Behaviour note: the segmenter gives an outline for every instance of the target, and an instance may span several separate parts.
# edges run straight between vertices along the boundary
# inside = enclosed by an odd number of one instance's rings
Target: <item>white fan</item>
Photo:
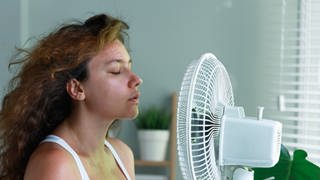
[[[184,76],[178,101],[177,120],[177,147],[180,167],[183,176],[185,180],[206,179],[214,180],[227,179],[235,179],[248,180],[253,179],[253,172],[249,167],[272,167],[278,161],[280,153],[281,137],[282,126],[280,122],[262,119],[262,109],[260,108],[258,118],[249,118],[245,117],[243,108],[234,106],[234,102],[232,88],[228,74],[223,65],[213,54],[208,53],[201,56],[201,58],[192,62],[189,66]]]

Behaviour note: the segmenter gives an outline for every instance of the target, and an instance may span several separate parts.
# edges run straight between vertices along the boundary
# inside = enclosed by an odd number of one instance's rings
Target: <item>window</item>
[[[282,142],[291,152],[297,149],[304,149],[308,154],[308,159],[315,164],[320,165],[320,0],[283,0],[281,10],[281,24],[279,36],[280,40],[278,43],[280,47],[279,54],[278,75],[276,79],[277,86],[272,93],[278,97],[278,112],[273,113],[272,118],[279,120],[283,123],[283,135]]]

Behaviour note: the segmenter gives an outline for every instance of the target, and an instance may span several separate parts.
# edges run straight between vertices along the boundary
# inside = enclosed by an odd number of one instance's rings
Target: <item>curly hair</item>
[[[65,118],[69,116],[72,110],[72,101],[66,90],[66,83],[73,78],[82,81],[86,79],[88,75],[87,70],[87,65],[91,58],[108,43],[117,39],[124,43],[126,31],[129,27],[125,22],[110,16],[104,14],[100,14],[89,18],[84,22],[74,22],[68,25],[64,25],[37,42],[30,50],[19,49],[16,55],[9,64],[9,69],[13,65],[21,65],[20,71],[10,81],[8,93],[4,96],[0,113],[0,136],[1,140],[0,151],[0,179],[7,179],[14,180],[23,178],[27,163],[32,153],[41,141],[57,127]]]

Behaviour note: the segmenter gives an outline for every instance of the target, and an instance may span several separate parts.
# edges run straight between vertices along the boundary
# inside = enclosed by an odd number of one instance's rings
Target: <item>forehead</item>
[[[107,63],[111,61],[118,60],[129,62],[130,58],[130,57],[127,50],[123,44],[118,40],[112,41],[114,42],[109,43],[97,53],[98,54],[91,59],[92,63]]]

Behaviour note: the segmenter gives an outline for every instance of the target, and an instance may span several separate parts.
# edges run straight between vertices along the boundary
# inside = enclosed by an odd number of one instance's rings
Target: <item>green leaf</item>
[[[273,167],[269,168],[253,168],[254,170],[254,180],[262,180],[268,178],[273,177],[277,180],[319,180],[320,178],[320,168],[314,164],[307,160],[306,161],[307,153],[303,150],[298,150],[294,151],[293,160],[290,159],[290,155],[287,149],[282,145],[281,147],[281,151],[279,160],[277,164]]]
[[[156,107],[151,107],[146,110],[141,112],[136,119],[135,122],[138,129],[169,129],[170,124],[171,114],[164,110]]]

